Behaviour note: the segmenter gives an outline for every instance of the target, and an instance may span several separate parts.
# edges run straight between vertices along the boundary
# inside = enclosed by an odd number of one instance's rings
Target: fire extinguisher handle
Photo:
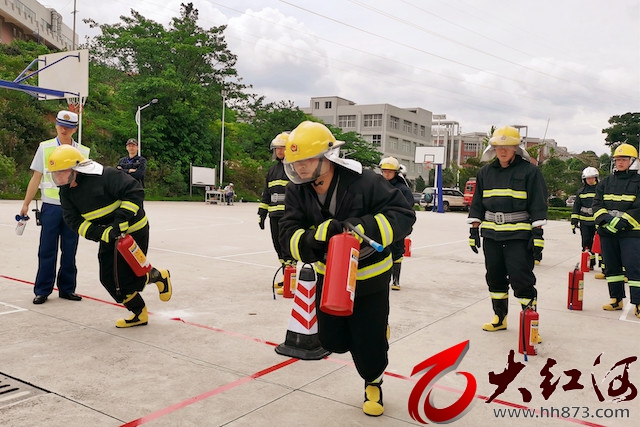
[[[343,223],[347,228],[348,229],[356,234],[372,247],[378,252],[382,252],[384,248],[381,244],[373,240],[367,236],[362,233],[351,224],[347,222]]]

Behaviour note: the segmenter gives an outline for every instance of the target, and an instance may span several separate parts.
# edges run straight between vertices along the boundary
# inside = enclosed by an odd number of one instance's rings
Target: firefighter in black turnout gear
[[[571,219],[571,225],[574,235],[576,228],[580,228],[582,251],[590,251],[590,268],[592,271],[596,263],[596,258],[600,255],[593,252],[593,241],[595,236],[596,230],[594,219],[594,212],[592,208],[593,199],[594,199],[599,176],[598,170],[593,167],[586,167],[582,173],[582,179],[584,186],[578,190],[572,210]],[[600,266],[602,266],[602,261],[600,258]]]
[[[401,193],[387,183],[382,176],[370,170],[364,170],[359,162],[339,157],[339,147],[343,142],[337,141],[328,128],[320,123],[305,121],[290,133],[286,146],[284,166],[291,181],[287,186],[284,217],[280,221],[282,246],[288,246],[294,259],[313,264],[318,274],[316,297],[319,341],[324,349],[338,353],[351,352],[356,369],[365,382],[364,414],[377,417],[384,412],[381,387],[384,372],[388,363],[388,347],[389,284],[393,262],[389,247],[394,242],[403,240],[415,222],[415,212],[409,208]],[[368,245],[362,244],[357,268],[354,310],[351,316],[336,316],[325,313],[319,309],[323,287],[329,238],[342,232],[347,222],[384,247],[383,252],[376,252]]]
[[[535,287],[536,278],[533,272],[535,255],[541,253],[544,245],[542,226],[546,224],[547,212],[547,188],[540,170],[528,161],[529,157],[525,150],[520,146],[520,136],[518,130],[512,127],[503,127],[495,130],[481,160],[489,160],[495,156],[495,160],[481,168],[477,175],[475,192],[473,197],[467,222],[471,224],[469,243],[473,251],[477,253],[482,235],[482,245],[485,258],[486,277],[495,316],[492,321],[483,325],[485,331],[498,331],[507,329],[508,299],[508,289],[510,284],[523,309],[529,305],[536,307],[537,292]]]
[[[60,198],[65,222],[76,232],[87,239],[100,242],[98,255],[100,274],[100,282],[117,303],[122,303],[133,314],[128,318],[116,320],[116,327],[122,328],[145,325],[148,321],[148,314],[145,302],[139,292],[143,290],[147,283],[155,283],[159,291],[161,301],[168,301],[172,295],[172,289],[169,271],[153,268],[144,276],[138,277],[116,249],[117,240],[121,234],[130,234],[142,251],[147,253],[149,237],[149,225],[143,208],[144,190],[139,181],[115,168],[105,167],[98,163],[90,160],[85,160],[79,151],[73,147],[64,145],[55,149],[50,156],[48,168],[56,185],[60,187]]]
[[[289,179],[284,170],[283,162],[288,133],[284,132],[276,136],[270,144],[276,163],[270,167],[267,173],[265,186],[261,198],[258,210],[258,222],[260,229],[264,230],[266,217],[269,216],[269,220],[272,242],[280,263],[283,269],[287,265],[295,265],[295,262],[288,253],[287,248],[282,246],[279,241],[280,229],[279,222],[284,214],[285,206],[285,190],[288,183]],[[274,284],[277,288],[282,288],[283,282],[281,281]],[[277,293],[282,294],[282,289],[279,289]]]
[[[603,305],[603,309],[609,311],[621,310],[623,306],[625,275],[628,279],[631,302],[634,306],[634,314],[640,319],[640,176],[637,170],[632,169],[633,164],[638,161],[638,150],[630,144],[623,143],[616,148],[613,155],[615,163],[615,169],[614,173],[604,178],[597,187],[592,206],[599,236],[604,260],[606,264],[605,273],[611,299],[608,304]]]
[[[414,200],[413,195],[406,181],[400,172],[400,165],[397,159],[393,157],[386,157],[381,160],[379,165],[382,172],[382,176],[392,185],[399,190],[407,201],[409,207],[413,209]],[[400,290],[400,279],[401,265],[405,251],[404,240],[394,242],[390,247],[391,249],[393,262],[392,273],[392,281],[391,290]]]

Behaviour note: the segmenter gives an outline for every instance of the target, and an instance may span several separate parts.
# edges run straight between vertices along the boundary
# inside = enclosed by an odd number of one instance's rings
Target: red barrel
[[[360,243],[349,231],[333,236],[329,241],[327,257],[325,278],[321,297],[320,310],[328,314],[339,316],[350,316],[353,312]]]
[[[118,251],[136,275],[136,276],[141,277],[150,271],[152,267],[148,261],[145,254],[132,237],[128,234],[118,240],[117,245]]]

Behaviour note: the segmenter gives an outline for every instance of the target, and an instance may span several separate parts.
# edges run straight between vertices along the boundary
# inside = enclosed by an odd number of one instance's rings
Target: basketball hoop
[[[80,115],[82,112],[85,103],[87,98],[86,97],[82,97],[68,96],[70,97],[66,97],[67,102],[69,111],[73,112]]]
[[[431,161],[424,161],[423,164],[424,170],[428,172],[429,171],[432,169],[433,165]]]

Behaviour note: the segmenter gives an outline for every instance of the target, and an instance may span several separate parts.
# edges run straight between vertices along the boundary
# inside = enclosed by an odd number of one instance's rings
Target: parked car
[[[576,196],[574,195],[572,195],[568,197],[565,203],[567,207],[573,207],[575,202]]]
[[[465,201],[464,194],[459,190],[452,188],[442,188],[443,200],[443,210],[447,211],[455,209],[468,210],[468,205]],[[421,205],[428,208],[433,206],[435,189],[434,187],[428,187],[423,190],[422,196]]]
[[[422,193],[418,192],[413,192],[412,195],[413,193],[414,204],[418,204],[419,206],[422,197]]]

